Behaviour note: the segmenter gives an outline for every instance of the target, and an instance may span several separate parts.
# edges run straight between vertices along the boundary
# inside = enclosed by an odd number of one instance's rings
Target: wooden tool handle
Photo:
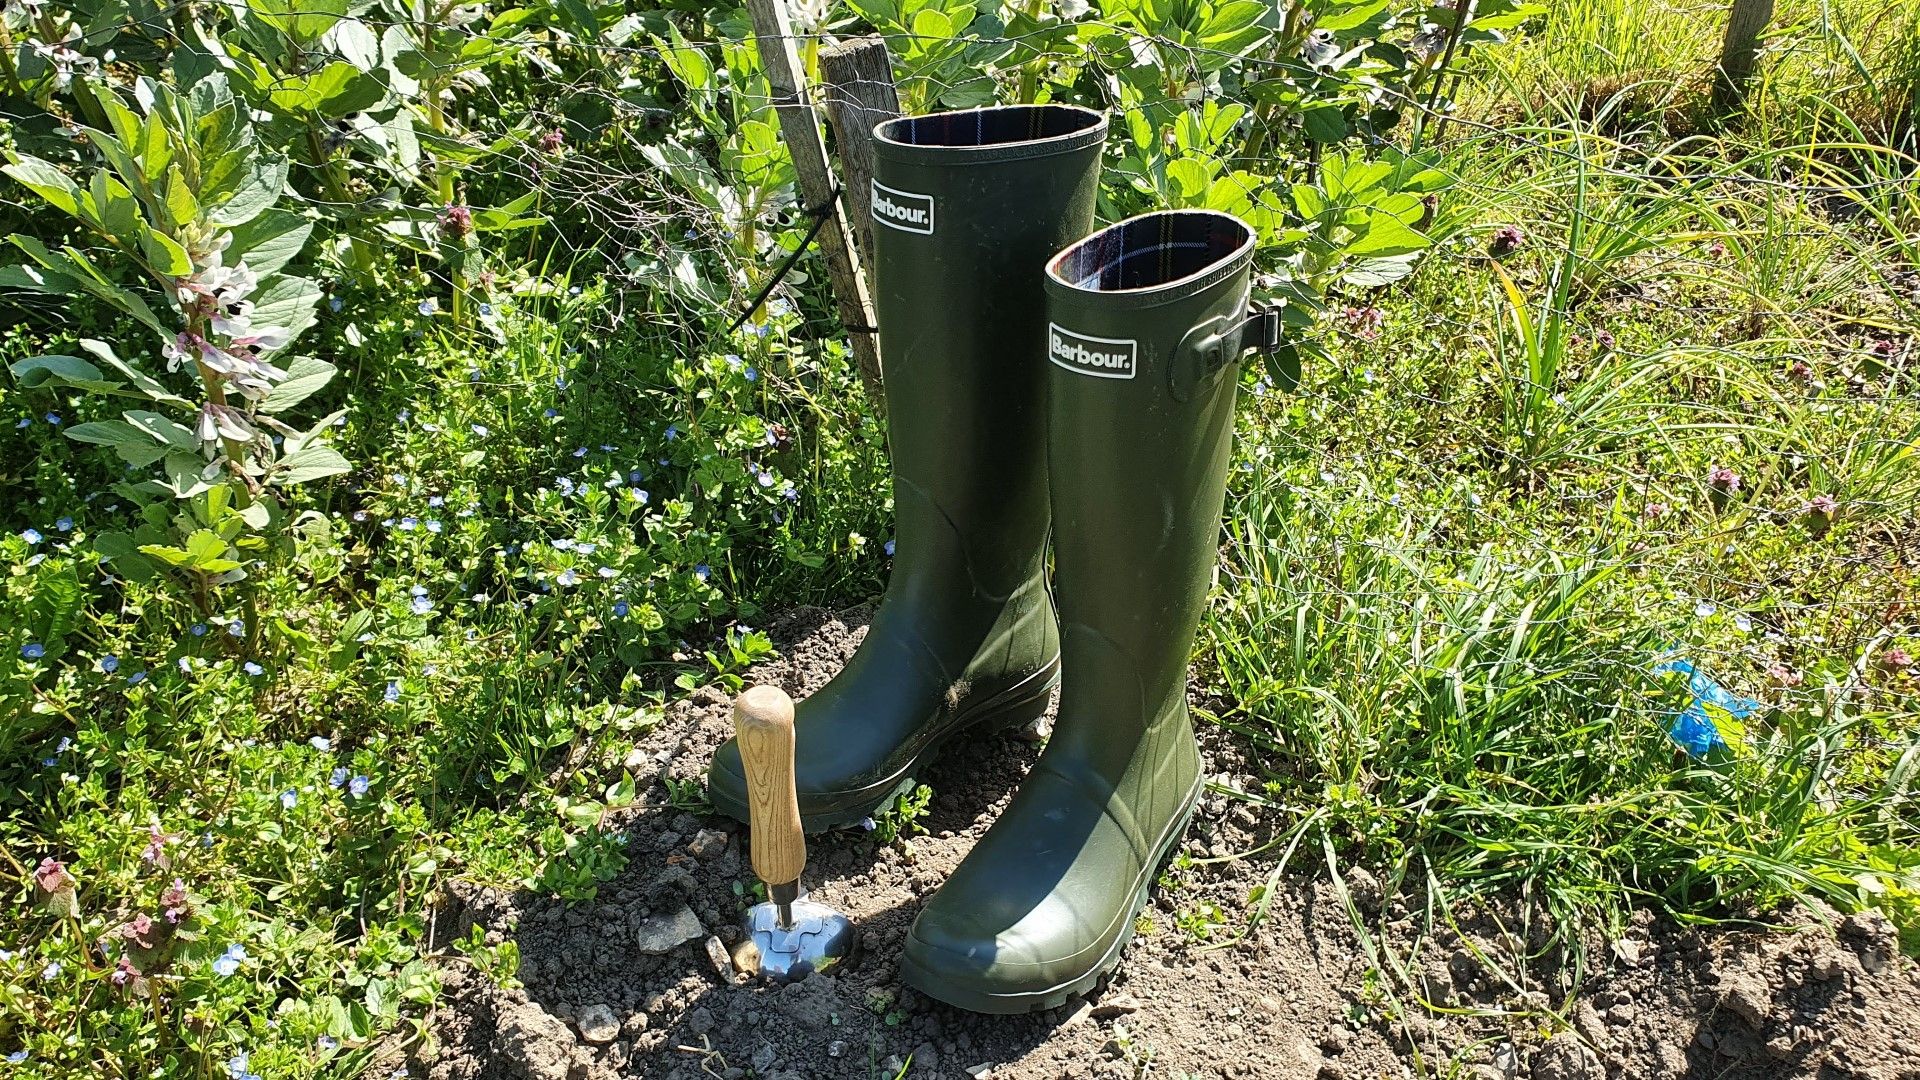
[[[797,802],[794,773],[794,704],[788,695],[776,687],[763,685],[750,688],[739,695],[734,706],[734,721],[746,779],[749,810],[751,861],[757,875],[771,885],[783,885],[799,880],[806,860],[805,842]]]

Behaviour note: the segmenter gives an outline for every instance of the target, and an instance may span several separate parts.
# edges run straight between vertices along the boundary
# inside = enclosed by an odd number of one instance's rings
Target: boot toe
[[[1015,920],[993,918],[991,912],[941,905],[938,896],[916,919],[904,943],[902,970],[910,984],[948,1003],[983,1012],[1019,1012],[1056,1005],[1072,991],[1070,985],[1092,972],[1103,952],[1098,941],[1089,942],[1082,928],[1051,901]]]

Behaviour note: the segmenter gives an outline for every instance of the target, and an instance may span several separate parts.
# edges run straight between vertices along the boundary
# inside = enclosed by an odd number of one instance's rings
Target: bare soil
[[[712,689],[676,705],[624,761],[646,792],[625,820],[632,862],[589,903],[468,886],[448,897],[439,932],[518,943],[520,987],[503,989],[459,961],[444,965],[447,997],[433,1019],[434,1039],[407,1064],[411,1075],[439,1080],[598,1080],[605,1077],[718,1078],[1015,1078],[1176,1076],[1333,1079],[1439,1075],[1491,1080],[1593,1080],[1642,1077],[1920,1080],[1920,975],[1885,918],[1802,911],[1751,920],[1738,929],[1687,929],[1642,913],[1622,936],[1589,940],[1584,969],[1553,959],[1541,920],[1516,899],[1436,918],[1415,900],[1387,897],[1368,870],[1275,873],[1278,852],[1232,859],[1272,838],[1250,806],[1210,794],[1184,845],[1194,864],[1176,872],[1144,912],[1146,923],[1114,975],[1090,996],[1049,1012],[1013,1017],[976,1016],[935,1002],[897,984],[894,958],[914,915],[1000,811],[1040,748],[1015,734],[957,747],[921,778],[935,790],[923,835],[885,847],[858,829],[811,838],[807,884],[814,897],[847,912],[861,929],[861,957],[850,967],[782,988],[758,985],[725,962],[753,884],[741,825],[674,809],[661,780],[697,778],[729,731],[729,698]],[[850,656],[864,631],[866,612],[793,611],[770,629],[783,655],[751,673],[800,697],[822,685]],[[1244,747],[1221,731],[1202,737],[1210,771],[1223,783],[1256,791]],[[1269,886],[1268,916],[1237,942],[1253,889]]]

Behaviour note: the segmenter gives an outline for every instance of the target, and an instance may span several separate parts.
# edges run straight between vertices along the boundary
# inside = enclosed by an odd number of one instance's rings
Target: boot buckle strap
[[[1221,369],[1236,362],[1247,349],[1270,354],[1282,345],[1282,326],[1279,308],[1249,301],[1242,315],[1217,317],[1194,328],[1189,334],[1172,367],[1172,388],[1177,400],[1185,400],[1195,387]]]

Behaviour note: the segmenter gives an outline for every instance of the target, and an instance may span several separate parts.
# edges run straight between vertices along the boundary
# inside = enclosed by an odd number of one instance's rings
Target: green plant
[[[4,171],[52,207],[77,219],[111,250],[115,262],[145,276],[148,292],[131,290],[79,246],[52,249],[25,234],[10,239],[29,262],[0,269],[0,281],[15,287],[102,302],[139,322],[159,339],[169,373],[184,369],[192,384],[183,395],[104,342],[82,341],[92,360],[68,355],[33,356],[10,366],[22,386],[71,389],[156,406],[66,428],[67,438],[108,447],[133,466],[159,466],[161,478],[122,486],[123,494],[149,509],[144,529],[101,536],[95,546],[122,573],[138,579],[164,573],[176,577],[210,614],[210,587],[243,579],[286,519],[280,489],[347,472],[349,463],[325,441],[333,415],[301,431],[278,418],[329,383],[336,369],[313,357],[286,358],[285,349],[312,324],[320,291],[313,282],[281,271],[301,250],[312,224],[297,214],[278,208],[288,168],[284,159],[265,153],[243,108],[216,73],[183,92],[151,78],[139,83],[140,113],[102,85],[89,90],[114,130],[83,129],[108,164],[80,184],[44,160],[16,153]],[[185,501],[183,513],[168,509],[168,499]]]
[[[926,833],[920,822],[928,813],[933,791],[928,785],[918,784],[911,790],[900,794],[871,819],[873,823],[872,834],[876,842],[882,845],[892,844],[897,840]]]

